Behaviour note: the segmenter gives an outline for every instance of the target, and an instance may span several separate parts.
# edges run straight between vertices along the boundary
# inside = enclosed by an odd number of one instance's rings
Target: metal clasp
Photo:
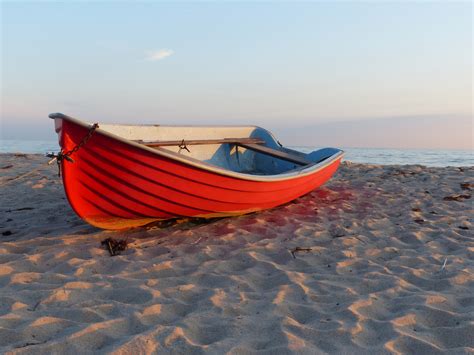
[[[51,153],[47,153],[46,156],[47,157],[51,158],[52,159],[48,161],[48,165],[50,165],[56,162],[58,167],[58,177],[62,176],[61,175],[61,164],[63,160],[67,160],[69,162],[74,163],[74,160],[68,155],[61,152],[63,151],[61,151],[56,154],[52,152]]]

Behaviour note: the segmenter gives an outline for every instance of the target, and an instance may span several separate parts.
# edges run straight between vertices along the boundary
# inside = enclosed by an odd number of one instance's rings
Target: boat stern
[[[315,163],[318,163],[323,161],[331,157],[338,155],[342,157],[344,155],[344,151],[341,150],[336,148],[324,148],[312,152],[307,155],[308,158]]]

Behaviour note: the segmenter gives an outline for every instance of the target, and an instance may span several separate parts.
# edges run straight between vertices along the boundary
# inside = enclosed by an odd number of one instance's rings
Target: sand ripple
[[[85,225],[69,208],[54,170],[46,168],[27,180],[0,191],[2,202],[0,257],[0,352],[16,354],[29,353],[177,353],[284,354],[288,353],[405,354],[474,353],[474,239],[472,235],[472,200],[446,197],[469,193],[465,188],[473,185],[473,168],[427,168],[416,166],[376,166],[346,163],[328,185],[292,203],[270,211],[203,224],[189,222],[162,228],[156,226],[123,232],[104,232]],[[120,256],[110,257],[99,243],[105,237],[129,238],[132,247]],[[1,158],[14,166],[17,174],[42,162],[39,156],[16,157],[5,155]]]

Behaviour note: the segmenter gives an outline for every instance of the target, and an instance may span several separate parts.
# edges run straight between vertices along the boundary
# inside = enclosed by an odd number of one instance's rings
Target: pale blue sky
[[[275,130],[284,136],[287,127],[316,130],[319,124],[375,119],[385,122],[399,120],[401,131],[410,130],[410,122],[423,117],[423,123],[432,116],[434,125],[442,131],[451,125],[457,128],[441,144],[433,143],[429,148],[443,147],[462,148],[471,146],[472,122],[472,7],[471,3],[423,2],[376,3],[372,2],[255,3],[247,2],[166,3],[150,2],[31,3],[2,1],[2,136],[17,138],[22,135],[19,125],[28,124],[33,128],[23,134],[45,139],[45,128],[52,130],[46,114],[59,111],[91,121],[178,124],[256,124]],[[379,145],[378,141],[350,142],[343,135],[333,145]],[[399,142],[400,146],[419,147],[418,141],[393,135],[393,142]],[[305,134],[304,144],[318,144]]]

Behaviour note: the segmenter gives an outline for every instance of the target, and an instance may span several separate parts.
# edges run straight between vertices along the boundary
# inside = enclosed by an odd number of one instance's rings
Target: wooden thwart
[[[279,150],[256,144],[238,143],[238,145],[243,147],[254,151],[272,156],[280,159],[292,162],[298,164],[302,165],[306,165],[313,164],[313,162],[302,157],[292,154],[287,153]]]
[[[302,157],[279,150],[267,147],[262,145],[265,141],[259,138],[225,138],[221,139],[200,139],[180,140],[158,141],[148,141],[136,140],[135,142],[151,147],[191,145],[223,144],[234,144],[256,152],[268,155],[280,159],[302,165],[306,165],[313,164],[313,162]]]
[[[186,145],[196,145],[219,144],[248,144],[262,144],[266,142],[262,139],[256,138],[224,138],[222,139],[200,139],[180,140],[158,141],[148,141],[136,140],[137,143],[143,144],[149,147],[172,146],[178,146],[184,143]]]

